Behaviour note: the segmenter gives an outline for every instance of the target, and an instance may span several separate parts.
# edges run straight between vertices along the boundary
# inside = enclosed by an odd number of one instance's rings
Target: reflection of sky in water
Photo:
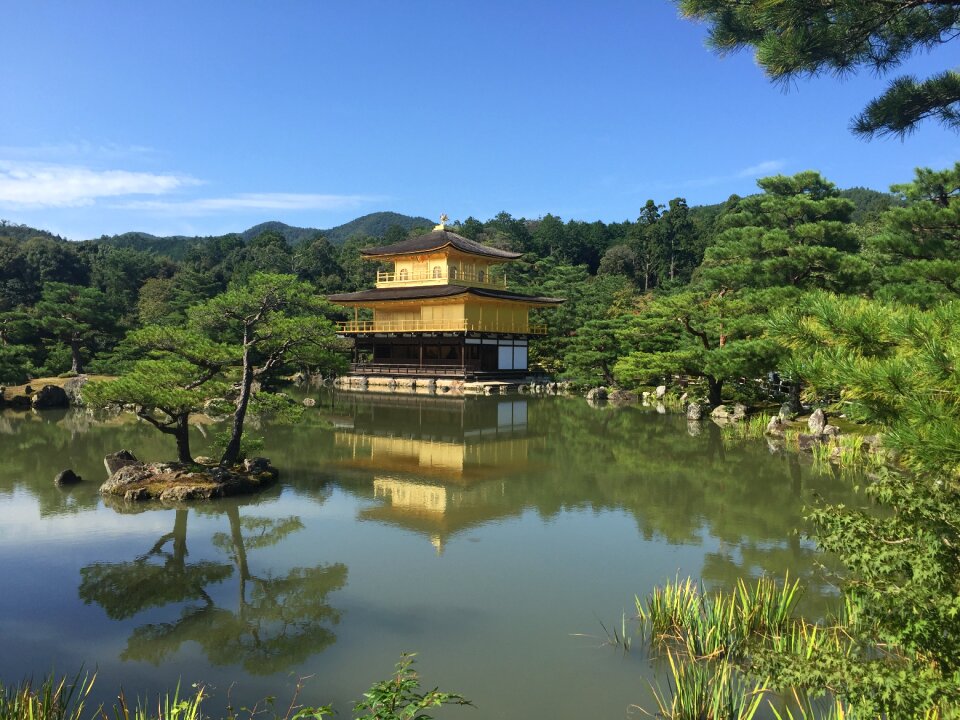
[[[801,523],[802,504],[814,490],[831,500],[856,501],[843,482],[814,474],[791,457],[771,456],[763,444],[722,441],[709,425],[690,438],[684,419],[627,409],[591,409],[579,398],[450,398],[325,395],[310,417],[329,422],[264,428],[265,451],[283,471],[282,484],[261,496],[190,507],[186,514],[163,508],[123,514],[103,505],[96,494],[104,454],[125,446],[146,457],[164,457],[174,452],[167,439],[135,422],[87,426],[6,415],[9,426],[0,436],[0,558],[10,592],[0,593],[0,676],[7,680],[57,670],[99,667],[101,688],[108,700],[121,682],[129,694],[201,680],[216,685],[219,695],[235,680],[234,704],[286,693],[296,675],[314,675],[303,699],[338,703],[342,714],[372,680],[386,676],[402,650],[418,652],[426,683],[461,691],[477,703],[482,717],[623,717],[627,704],[645,700],[645,661],[638,651],[627,657],[601,645],[602,631],[633,612],[633,596],[678,573],[704,576],[708,585],[728,585],[740,572],[792,572],[813,584],[805,600],[815,609],[824,605],[811,565],[810,545],[790,532]],[[318,639],[289,665],[273,657],[245,672],[239,618],[241,609],[261,620],[266,635],[279,632],[268,594],[280,592],[282,607],[316,622],[301,631]],[[128,614],[111,621],[104,605],[126,599],[82,578],[133,578],[155,574],[144,563],[165,567],[167,582],[137,589]],[[52,477],[66,466],[91,479],[71,491],[53,488]],[[182,588],[213,567],[220,568],[202,589]],[[204,452],[204,439],[197,434],[195,452]]]

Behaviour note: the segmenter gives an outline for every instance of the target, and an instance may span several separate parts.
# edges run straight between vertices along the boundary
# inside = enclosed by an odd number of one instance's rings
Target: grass
[[[28,679],[15,686],[6,686],[0,681],[0,720],[208,720],[212,717],[203,713],[202,704],[207,697],[206,689],[199,684],[191,694],[181,697],[179,684],[172,693],[168,692],[158,697],[154,706],[138,700],[134,707],[128,703],[122,689],[112,707],[92,706],[92,692],[97,676],[82,676],[78,673],[72,680],[49,676],[37,685]],[[405,653],[389,679],[374,683],[354,707],[356,720],[413,720],[430,718],[422,711],[445,705],[472,705],[458,693],[441,692],[438,688],[422,692],[418,673],[413,669],[414,655]],[[274,710],[274,698],[268,698],[250,708],[235,709],[229,705],[222,720],[320,720],[334,715],[331,706],[303,706],[297,703],[304,684],[301,678],[287,707],[281,711]]]
[[[753,584],[748,584],[741,579],[733,592],[708,595],[690,578],[682,581],[678,578],[656,589],[643,601],[636,597],[637,616],[643,626],[648,629],[654,644],[674,650],[682,650],[690,659],[740,658],[747,647],[757,637],[766,638],[780,636],[789,631],[793,620],[792,615],[800,595],[798,582],[789,583],[789,577],[782,585],[769,578],[762,577]]]

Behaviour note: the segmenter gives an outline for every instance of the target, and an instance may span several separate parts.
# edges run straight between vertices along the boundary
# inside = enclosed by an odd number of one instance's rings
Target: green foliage
[[[212,717],[204,713],[201,706],[209,694],[204,686],[195,686],[196,691],[182,698],[179,686],[157,698],[154,705],[138,699],[136,707],[131,708],[122,689],[112,708],[88,706],[97,675],[56,680],[51,674],[36,688],[30,680],[8,687],[0,683],[0,720],[84,720],[95,718],[121,720],[201,720]],[[425,710],[446,705],[471,706],[470,702],[458,694],[441,691],[437,688],[422,693],[418,674],[412,668],[414,654],[403,654],[391,679],[374,683],[355,706],[356,720],[432,720]],[[296,702],[303,685],[300,681],[294,695],[282,714],[274,710],[274,698],[268,698],[252,708],[234,709],[229,706],[223,720],[263,718],[270,720],[319,720],[333,715],[332,706],[303,706]]]
[[[462,696],[455,693],[443,692],[436,688],[425,692],[421,692],[419,676],[413,668],[414,654],[404,654],[396,666],[393,677],[387,680],[375,683],[364,695],[364,699],[357,703],[354,710],[358,714],[356,720],[429,720],[433,716],[426,714],[426,710],[444,705],[472,705]]]
[[[823,294],[811,297],[804,307],[777,316],[774,326],[796,352],[806,359],[804,372],[815,390],[839,397],[848,414],[885,426],[884,444],[898,453],[901,463],[916,473],[881,472],[866,488],[867,495],[889,511],[881,513],[822,504],[812,514],[820,547],[837,555],[851,571],[843,586],[855,622],[847,626],[852,638],[885,659],[884,663],[867,655],[853,659],[822,656],[813,668],[787,668],[782,672],[809,673],[809,681],[829,685],[843,681],[844,692],[863,706],[888,711],[960,704],[960,399],[960,331],[960,304],[954,303],[927,310],[890,306],[874,301]]]
[[[757,184],[765,193],[741,199],[720,221],[725,228],[707,251],[698,273],[700,280],[709,287],[737,289],[764,287],[782,287],[854,290],[866,280],[866,265],[857,257],[858,243],[849,220],[853,207],[853,203],[840,197],[834,185],[815,172],[807,171],[791,176],[774,176],[761,179]]]
[[[107,341],[118,320],[116,309],[106,294],[96,288],[56,283],[49,283],[44,286],[41,297],[31,312],[31,321],[41,336],[62,344],[70,349],[71,367],[72,372],[83,373],[83,362],[82,351]],[[68,368],[48,368],[59,372]]]
[[[892,187],[907,206],[892,208],[883,215],[880,232],[867,240],[867,248],[874,256],[877,267],[876,297],[930,307],[937,303],[960,299],[960,162],[952,168],[939,172],[917,168],[914,182]]]
[[[806,0],[782,0],[778,2],[743,2],[739,0],[676,0],[683,15],[709,23],[709,45],[723,54],[752,46],[756,60],[772,80],[788,85],[797,76],[815,76],[825,73],[844,75],[865,68],[882,74],[891,71],[917,50],[927,49],[954,39],[960,22],[960,3],[951,1],[917,2],[910,0],[825,0],[817,3]],[[873,100],[852,123],[853,132],[864,137],[909,134],[925,118],[935,118],[948,128],[960,129],[960,74],[950,70],[921,81],[906,76],[894,80],[883,95]]]

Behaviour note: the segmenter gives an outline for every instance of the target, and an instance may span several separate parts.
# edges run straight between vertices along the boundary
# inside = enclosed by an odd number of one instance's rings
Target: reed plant
[[[201,707],[208,694],[203,686],[196,686],[192,693],[181,696],[180,686],[159,696],[155,705],[139,700],[132,706],[121,691],[116,702],[109,708],[102,705],[92,706],[92,692],[96,677],[78,675],[71,680],[50,675],[38,684],[28,680],[13,686],[0,685],[0,720],[209,720]],[[414,654],[403,654],[391,678],[373,684],[354,708],[356,720],[427,720],[430,716],[423,711],[445,705],[471,705],[470,701],[455,693],[444,692],[436,688],[422,692],[418,673],[413,668]],[[228,706],[222,720],[321,720],[334,714],[330,706],[302,706],[297,702],[304,682],[300,680],[286,709],[274,710],[274,698],[269,698],[249,708],[236,709]]]
[[[751,720],[758,712],[766,691],[762,685],[749,683],[737,668],[726,660],[717,662],[687,662],[668,650],[670,676],[666,692],[658,686],[651,687],[657,708],[657,716],[670,720]]]
[[[637,616],[643,629],[649,629],[653,642],[659,646],[682,650],[692,659],[731,657],[738,660],[752,642],[790,632],[794,610],[800,594],[798,581],[790,582],[788,576],[781,585],[771,578],[761,577],[753,585],[739,579],[736,589],[730,593],[706,594],[691,578],[675,580],[655,589],[644,601],[636,597]]]
[[[35,686],[33,680],[26,680],[15,686],[6,686],[0,681],[0,720],[83,720],[96,714],[97,709],[90,710],[88,706],[96,676],[82,676],[78,673],[71,681],[64,677],[57,681],[51,675]]]

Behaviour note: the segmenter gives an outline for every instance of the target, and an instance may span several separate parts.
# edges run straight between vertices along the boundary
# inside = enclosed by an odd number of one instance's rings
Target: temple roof
[[[517,253],[486,246],[449,231],[443,230],[435,230],[426,234],[386,246],[362,249],[361,254],[367,257],[392,256],[427,252],[440,249],[449,246],[464,253],[500,259],[518,259],[523,253]]]
[[[413,300],[451,297],[463,294],[469,294],[484,298],[549,305],[561,304],[565,300],[558,298],[529,296],[506,291],[447,284],[449,285],[421,286],[393,288],[379,288],[349,293],[336,294],[326,296],[329,301],[340,304],[379,301]]]

